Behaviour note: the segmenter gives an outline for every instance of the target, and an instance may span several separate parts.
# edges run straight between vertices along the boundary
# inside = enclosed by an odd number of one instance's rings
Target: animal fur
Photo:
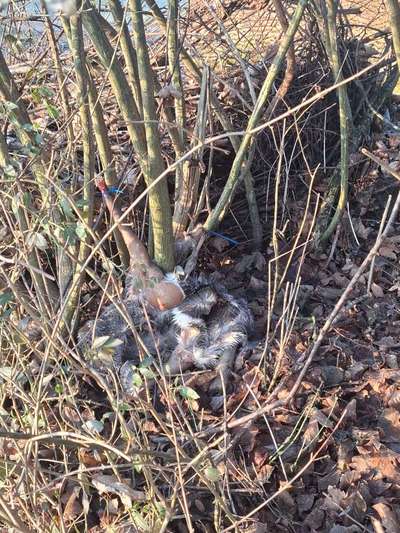
[[[222,285],[213,282],[203,276],[184,281],[181,285],[187,296],[179,306],[166,311],[158,311],[147,305],[145,314],[144,303],[127,288],[122,299],[125,309],[148,351],[156,358],[159,354],[164,362],[164,370],[170,374],[177,374],[193,367],[201,369],[218,368],[226,378],[234,362],[238,349],[246,345],[248,334],[252,326],[252,317],[247,304],[244,300],[238,300],[231,296]],[[90,350],[94,337],[107,336],[121,340],[121,344],[115,348],[113,359],[115,369],[120,372],[125,389],[129,389],[129,377],[132,373],[130,368],[139,362],[139,349],[135,333],[115,305],[110,303],[96,319],[89,321],[79,330],[78,337],[80,347],[83,352]],[[151,331],[148,325],[148,319],[151,324]]]

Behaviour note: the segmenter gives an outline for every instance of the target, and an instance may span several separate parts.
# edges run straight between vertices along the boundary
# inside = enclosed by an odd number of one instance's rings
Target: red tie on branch
[[[102,194],[106,194],[108,192],[108,188],[104,179],[105,178],[100,178],[96,180],[96,185],[99,190]]]

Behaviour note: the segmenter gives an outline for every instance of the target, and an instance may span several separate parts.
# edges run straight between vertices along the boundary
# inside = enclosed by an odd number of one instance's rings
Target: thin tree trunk
[[[245,171],[239,175],[239,181],[243,178],[245,183],[246,195],[249,207],[249,212],[252,224],[252,229],[255,250],[261,247],[262,241],[262,228],[254,188],[254,181],[251,172],[246,164]],[[228,116],[224,111],[211,85],[209,89],[210,95],[210,102],[224,131],[229,132],[234,130],[233,126]],[[200,85],[202,82],[202,73],[196,63],[184,47],[180,46],[180,52],[182,57],[182,61],[188,70]],[[161,28],[167,31],[167,21],[155,0],[145,0],[154,17],[158,22]],[[236,153],[239,149],[240,143],[236,136],[228,136]],[[183,211],[183,206],[179,208]]]
[[[108,133],[104,118],[103,109],[99,99],[96,87],[89,74],[89,98],[90,110],[96,142],[103,171],[105,180],[108,187],[117,186],[118,181],[109,140]],[[114,235],[121,261],[126,269],[129,265],[129,255],[122,237],[118,228],[116,228]]]
[[[158,126],[158,122],[154,92],[153,74],[150,63],[146,40],[141,0],[130,0],[133,32],[135,41],[143,106],[143,116],[147,146],[148,158],[147,165],[148,177],[151,182],[158,177],[165,169],[161,149],[161,141]],[[170,271],[174,268],[174,254],[171,212],[166,180],[162,180],[164,191],[159,197],[159,204],[158,209],[150,209],[152,222],[152,231],[154,239],[154,255],[158,264],[162,260],[161,266]]]
[[[80,15],[74,14],[69,19],[69,32],[67,34],[74,62],[74,69],[79,90],[79,99],[80,105],[79,110],[82,133],[83,157],[83,194],[84,206],[82,212],[82,218],[87,226],[91,228],[93,224],[94,192],[94,150],[92,121],[90,113],[89,98],[89,77],[87,69],[84,49],[82,23]],[[62,327],[66,326],[69,327],[74,315],[77,311],[81,286],[84,279],[85,274],[80,265],[84,263],[90,251],[90,242],[89,233],[86,231],[79,244],[78,260],[72,278],[72,284],[73,288],[65,307]]]
[[[398,67],[400,73],[400,5],[398,0],[385,0],[385,1],[389,15],[390,25],[392,33],[393,42],[393,46],[395,51]]]
[[[146,184],[150,185],[159,174],[153,175],[150,171],[148,163],[149,156],[147,146],[145,130],[130,88],[122,69],[108,40],[104,33],[97,11],[86,1],[82,16],[83,23],[95,47],[101,61],[109,76],[112,87],[120,109],[126,123],[127,129],[137,157],[145,178]],[[170,209],[167,182],[163,180],[150,190],[149,197],[150,210],[154,229],[155,252],[154,257],[157,264],[162,268],[166,270],[173,268],[173,252],[172,219]],[[145,96],[142,91],[143,104],[145,101]]]
[[[21,143],[28,148],[33,147],[37,148],[34,135],[32,131],[32,123],[23,103],[17,87],[5,61],[5,60],[0,48],[0,96],[7,102],[12,103],[15,107],[9,111],[9,115],[12,120],[17,135]],[[38,183],[39,190],[42,197],[43,205],[47,205],[49,194],[48,186],[46,176],[46,170],[43,162],[45,158],[42,150],[39,155],[34,157],[31,164],[32,170]]]
[[[133,45],[124,16],[124,11],[120,4],[119,0],[107,0],[114,19],[118,26],[118,32],[120,32],[120,43],[122,52],[124,57],[128,75],[128,77],[132,87],[134,96],[140,115],[143,116],[143,107],[141,94],[140,81],[137,60],[136,51]]]
[[[170,81],[177,93],[174,97],[174,115],[173,120],[176,125],[174,129],[179,139],[179,150],[175,146],[176,158],[179,160],[183,155],[187,140],[185,130],[186,119],[183,84],[182,83],[180,59],[180,44],[178,38],[178,30],[179,4],[178,0],[168,0],[168,7],[167,38],[167,50]],[[173,218],[174,233],[177,238],[181,237],[187,226],[189,215],[192,210],[191,190],[197,177],[193,175],[193,167],[186,161],[177,166],[175,173],[175,202]]]
[[[2,132],[0,130],[0,168],[3,168],[10,164],[10,158],[8,148],[6,141]]]
[[[9,111],[9,115],[21,144],[30,149],[34,148],[39,151],[35,141],[30,118],[23,103],[16,85],[7,65],[0,49],[0,95],[5,101],[13,104],[13,108]],[[56,307],[58,299],[58,290],[55,284],[43,276],[32,270],[31,275],[39,298],[49,306],[49,312]],[[33,174],[37,182],[42,201],[42,207],[48,207],[49,195],[49,191],[47,180],[46,170],[44,163],[45,158],[42,150],[38,155],[34,155],[30,165]],[[17,209],[16,215],[19,220],[22,234],[26,237],[29,229],[29,224],[26,216],[25,210],[21,211]],[[28,262],[35,268],[40,270],[40,256],[34,248],[28,256]],[[8,151],[3,137],[3,157],[7,157]]]
[[[69,104],[68,95],[65,83],[65,79],[59,55],[59,51],[57,45],[53,27],[45,1],[41,0],[41,6],[45,16],[45,23],[47,35],[47,38],[53,59],[55,65],[56,75],[61,97],[64,113],[64,118],[66,122],[67,137],[69,150],[72,154],[72,149],[74,141],[74,135],[73,126],[69,119],[71,113],[71,109]]]
[[[214,229],[221,222],[230,206],[243,169],[246,165],[246,158],[254,136],[251,132],[257,125],[262,115],[264,106],[269,96],[275,80],[299,25],[301,19],[308,0],[299,0],[285,36],[283,39],[262,87],[253,111],[249,119],[245,134],[238,150],[227,181],[217,204],[207,219],[204,227],[208,230]]]
[[[293,41],[292,41],[289,47],[286,58],[287,64],[284,78],[276,93],[267,109],[266,114],[267,117],[271,117],[273,114],[279,102],[284,99],[291,85],[295,75],[296,67],[295,47]],[[286,33],[288,29],[288,23],[285,11],[282,4],[281,0],[273,0],[276,13],[278,19],[283,31]]]
[[[340,190],[338,202],[335,212],[328,226],[321,237],[321,242],[325,242],[332,234],[340,221],[346,207],[348,192],[349,147],[350,123],[350,106],[348,98],[346,85],[341,85],[337,90],[339,105],[340,135],[341,150],[340,173]],[[326,22],[325,28],[328,43],[327,50],[334,78],[334,84],[343,80],[342,70],[342,66],[339,55],[337,38],[336,17],[338,6],[337,0],[327,0],[327,15],[324,17]]]

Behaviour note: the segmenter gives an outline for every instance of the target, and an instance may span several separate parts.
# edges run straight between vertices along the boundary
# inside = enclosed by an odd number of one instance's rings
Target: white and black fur
[[[253,323],[252,317],[246,301],[242,299],[234,299],[221,284],[214,282],[203,275],[179,282],[186,295],[182,303],[173,309],[160,312],[147,305],[145,314],[143,304],[137,296],[133,296],[129,288],[129,275],[122,301],[128,314],[148,351],[154,356],[161,355],[166,373],[177,374],[191,368],[207,369],[216,368],[221,371],[224,378],[228,375],[239,349],[247,344],[248,335]],[[89,349],[93,338],[103,336],[120,339],[123,343],[115,349],[113,360],[116,370],[120,373],[121,381],[125,390],[131,391],[132,366],[139,362],[139,351],[134,332],[114,304],[109,304],[96,320],[91,320],[80,329],[78,336],[80,347],[84,351]],[[171,274],[166,276],[169,281],[173,279]],[[151,323],[151,332],[148,323],[149,319]]]

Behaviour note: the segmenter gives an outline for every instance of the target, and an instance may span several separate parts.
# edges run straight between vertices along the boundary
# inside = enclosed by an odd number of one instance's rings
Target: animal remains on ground
[[[121,233],[130,255],[130,265],[126,277],[125,288],[120,302],[108,304],[99,315],[82,326],[78,333],[79,348],[84,355],[90,353],[94,338],[107,337],[120,340],[113,353],[113,366],[119,374],[123,388],[128,392],[134,390],[132,383],[133,370],[139,361],[140,349],[148,353],[160,361],[166,374],[178,374],[192,368],[204,369],[215,368],[225,381],[228,377],[239,350],[245,348],[252,325],[252,316],[245,300],[233,298],[223,286],[204,275],[191,276],[181,280],[172,273],[164,274],[151,260],[146,248],[129,226],[118,224]],[[122,214],[103,181],[97,183],[112,220],[117,223]],[[220,388],[221,382],[217,377],[213,388]]]

